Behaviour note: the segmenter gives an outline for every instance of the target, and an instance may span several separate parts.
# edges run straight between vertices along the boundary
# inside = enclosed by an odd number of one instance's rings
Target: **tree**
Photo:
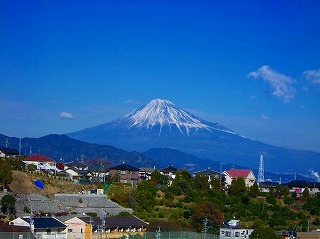
[[[1,164],[0,175],[0,183],[1,181],[4,185],[6,189],[7,187],[7,186],[12,180],[12,174],[11,167],[8,161],[8,158],[3,158],[0,163]]]
[[[168,184],[168,177],[166,175],[162,175],[159,171],[155,170],[151,173],[151,180],[149,180],[155,182],[156,185],[165,186],[169,185]]]
[[[115,174],[111,177],[111,181],[114,182],[120,182],[120,176],[119,172],[115,172]]]
[[[282,194],[282,189],[280,184],[279,183],[276,187],[275,194],[276,198],[281,198]]]
[[[258,184],[257,185],[256,181],[250,189],[249,194],[251,197],[256,197],[260,195],[260,192]]]
[[[175,194],[173,195],[178,195],[182,194],[187,196],[189,197],[192,195],[193,191],[193,182],[190,174],[185,170],[182,171],[182,172],[178,170],[176,173],[176,176],[171,185],[170,188],[174,189],[175,190],[170,190]]]
[[[284,185],[286,186],[282,187],[282,194],[284,198],[285,198],[289,197],[290,193],[288,185]]]
[[[5,214],[13,214],[15,210],[15,206],[16,200],[14,196],[8,194],[2,197],[0,202],[1,204],[1,211]]]
[[[136,190],[136,197],[138,204],[138,209],[143,210],[145,210],[150,213],[156,204],[156,200],[155,198],[157,189],[156,188],[153,183],[151,183],[148,181],[143,181],[139,183]]]
[[[250,239],[276,239],[278,238],[274,231],[269,227],[264,226],[260,225],[256,227],[250,236]]]
[[[207,219],[208,221],[208,225],[213,225],[217,226],[221,224],[223,221],[223,215],[222,213],[216,204],[212,202],[204,202],[204,203],[197,206],[194,210],[191,216],[190,223],[196,231],[201,232],[202,230],[204,220]]]
[[[197,173],[195,176],[194,181],[195,188],[199,191],[204,191],[204,192],[208,191],[210,187],[209,188],[208,176],[206,175],[201,174]]]
[[[232,181],[229,192],[231,194],[229,195],[237,196],[241,196],[245,194],[247,190],[245,185],[245,181],[243,177],[239,177],[233,180]]]
[[[275,187],[271,186],[270,185],[268,195],[272,196],[273,198],[274,196],[274,188]]]
[[[219,178],[215,177],[212,177],[211,180],[210,185],[212,190],[216,191],[220,191],[220,187],[221,187]]]
[[[304,190],[302,194],[303,200],[306,201],[310,196],[310,194],[308,186],[305,186]]]
[[[28,164],[26,168],[27,168],[27,170],[32,172],[36,170],[37,168],[37,166],[33,164]]]
[[[192,177],[190,173],[185,169],[181,172],[181,178],[189,182],[190,184],[192,181]]]

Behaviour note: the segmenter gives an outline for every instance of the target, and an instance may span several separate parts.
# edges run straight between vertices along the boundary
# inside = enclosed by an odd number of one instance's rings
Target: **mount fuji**
[[[276,172],[299,173],[309,174],[309,171],[320,167],[320,154],[310,151],[297,150],[284,148],[271,145],[258,141],[247,138],[217,123],[213,123],[205,121],[186,111],[177,107],[171,102],[167,100],[155,99],[150,102],[146,105],[127,115],[119,119],[100,125],[67,134],[69,137],[92,143],[101,144],[106,144],[126,150],[131,151],[146,151],[152,148],[171,148],[194,155],[200,158],[204,158],[225,163],[241,165],[251,168],[258,168],[260,155],[263,151],[265,162],[265,170]]]

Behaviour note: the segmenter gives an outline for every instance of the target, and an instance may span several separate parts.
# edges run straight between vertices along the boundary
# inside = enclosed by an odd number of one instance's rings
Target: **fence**
[[[146,232],[142,235],[125,235],[120,238],[122,239],[219,239],[219,235],[210,234],[204,233],[188,232],[182,231],[177,231],[173,232]]]
[[[64,233],[52,234],[54,233],[49,234],[45,233],[34,235],[30,232],[0,232],[0,239],[109,239],[113,238],[126,239],[220,239],[219,235],[208,234],[204,233],[188,232],[179,231],[175,232],[146,232],[139,234],[126,234],[98,233]]]

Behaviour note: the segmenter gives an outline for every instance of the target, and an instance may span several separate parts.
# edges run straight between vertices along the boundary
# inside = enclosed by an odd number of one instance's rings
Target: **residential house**
[[[41,170],[43,171],[50,172],[50,173],[59,171],[56,166],[56,164],[55,160],[39,154],[36,154],[25,158],[23,161],[26,165],[32,164],[36,166],[37,168],[37,170]]]
[[[225,182],[226,186],[230,187],[233,180],[238,178],[241,177],[245,180],[245,183],[246,187],[250,187],[254,184],[256,179],[254,174],[252,170],[248,169],[229,169],[231,170],[224,171],[223,174],[225,178]]]
[[[79,170],[86,171],[84,170],[88,170],[88,165],[84,163],[77,161],[71,161],[73,162],[68,162],[64,164],[65,168],[75,168]]]
[[[249,237],[254,230],[254,229],[247,227],[244,228],[239,226],[239,220],[231,220],[228,222],[224,222],[222,226],[220,228],[220,239],[235,238],[249,238]]]
[[[288,186],[291,193],[294,192],[296,193],[298,197],[302,196],[303,192],[305,189],[307,187],[309,191],[310,195],[316,195],[320,190],[320,183],[316,182],[310,182],[303,180],[295,180],[288,183],[283,184],[282,186]]]
[[[19,155],[19,151],[17,150],[8,148],[0,147],[0,157],[15,157]]]
[[[194,172],[194,176],[195,174],[206,175],[208,178],[208,182],[211,183],[213,177],[214,179],[214,177],[220,179],[220,173],[209,168],[206,169],[195,173]],[[211,189],[211,184],[210,187]]]
[[[68,232],[71,238],[80,239],[90,239],[93,235],[102,234],[107,234],[107,238],[119,238],[125,235],[132,234],[130,235],[142,233],[147,229],[148,224],[140,219],[134,216],[116,217],[93,217],[93,218],[86,216],[79,216],[68,220],[64,222],[68,227]]]
[[[264,182],[259,183],[259,188],[261,192],[269,192],[269,191],[271,187],[276,188],[279,183],[279,182],[266,181]]]
[[[64,164],[64,168],[65,172],[69,174],[70,179],[73,181],[81,182],[85,182],[89,181],[92,176],[93,175],[89,172],[88,165],[85,164],[81,162],[76,161],[72,161]]]
[[[30,229],[28,226],[17,226],[1,223],[0,226],[0,238],[22,238],[35,239],[35,238]]]
[[[171,185],[173,180],[174,180],[176,176],[176,172],[178,171],[178,168],[173,167],[170,163],[168,166],[168,167],[162,169],[161,168],[159,172],[163,175],[166,175],[168,178],[170,186]]]
[[[123,163],[122,164],[112,167],[109,170],[109,174],[111,178],[115,176],[115,175],[119,175],[120,181],[120,182],[125,183],[129,183],[133,186],[137,185],[141,180],[139,176],[139,168],[134,167],[130,165]]]
[[[144,167],[139,169],[139,174],[141,179],[149,180],[151,179],[151,175],[154,170],[155,172],[155,168]]]
[[[9,222],[9,226],[10,225],[25,227],[29,227],[30,229],[37,238],[41,238],[45,239],[48,238],[52,238],[61,239],[66,238],[66,233],[65,231],[67,227],[67,225],[66,225],[57,219],[53,217],[19,217]]]

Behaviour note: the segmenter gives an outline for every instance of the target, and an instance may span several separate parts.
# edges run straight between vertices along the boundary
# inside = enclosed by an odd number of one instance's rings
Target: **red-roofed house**
[[[30,156],[24,159],[23,162],[28,165],[30,164],[34,164],[37,168],[39,170],[45,170],[52,171],[56,172],[57,171],[56,164],[55,160],[52,159],[39,154],[35,154],[35,155]]]
[[[223,172],[225,179],[226,186],[230,186],[232,181],[233,180],[239,177],[240,177],[244,178],[246,186],[247,187],[251,187],[254,183],[256,179],[254,173],[249,169],[231,169]]]

